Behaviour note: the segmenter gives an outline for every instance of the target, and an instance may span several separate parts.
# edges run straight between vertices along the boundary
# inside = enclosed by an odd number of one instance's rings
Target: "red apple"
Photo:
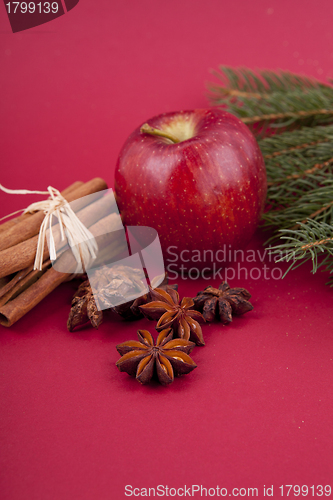
[[[249,242],[258,224],[265,203],[267,184],[263,158],[254,136],[245,124],[233,115],[217,108],[167,113],[152,118],[143,126],[136,129],[127,140],[120,153],[115,172],[115,186],[117,201],[124,224],[154,227],[159,235],[166,264],[172,262],[189,268],[195,265],[198,269],[212,267],[216,254],[223,249],[241,249]],[[217,260],[221,262],[221,253]]]

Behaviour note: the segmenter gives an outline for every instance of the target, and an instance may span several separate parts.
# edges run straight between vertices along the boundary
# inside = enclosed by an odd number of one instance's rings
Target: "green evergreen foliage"
[[[311,259],[313,264],[313,272],[322,267],[333,274],[333,87],[322,83],[313,78],[294,74],[284,71],[255,71],[245,68],[231,68],[223,66],[214,74],[221,80],[221,84],[210,84],[210,98],[213,105],[221,106],[238,117],[251,128],[256,136],[265,160],[268,182],[267,207],[262,219],[264,227],[273,231],[273,235],[267,242],[277,241],[273,251],[280,256],[279,260],[291,262],[288,271]]]
[[[264,214],[264,218],[266,227],[287,228],[304,219],[309,218],[314,214],[332,201],[333,175],[333,126],[320,126],[312,128],[304,128],[263,139],[258,142],[263,154],[266,166],[268,181],[268,204],[269,210]],[[331,211],[323,209],[318,215],[320,221],[325,216],[333,218]]]
[[[333,123],[333,86],[323,84],[313,78],[297,75],[284,71],[275,72],[267,70],[255,71],[245,68],[233,68],[221,66],[219,72],[213,72],[221,80],[222,84],[209,84],[211,104],[223,106],[228,111],[242,119],[254,132],[259,137],[274,133],[279,128],[286,130],[301,126],[307,126],[312,127],[316,125]]]
[[[333,273],[333,240],[332,225],[324,222],[319,222],[309,219],[304,223],[299,223],[297,230],[289,230],[287,229],[281,230],[282,235],[281,240],[287,241],[272,248],[272,253],[278,255],[276,262],[284,260],[291,263],[285,274],[290,270],[297,267],[307,261],[312,260],[312,272],[315,273],[320,267],[324,267],[327,272]],[[332,277],[329,283],[333,287]]]

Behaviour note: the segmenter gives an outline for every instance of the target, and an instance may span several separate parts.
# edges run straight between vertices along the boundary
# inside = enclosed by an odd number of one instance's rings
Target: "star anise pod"
[[[103,313],[101,308],[112,309],[117,302],[127,299],[126,303],[132,294],[136,297],[140,293],[144,293],[146,289],[144,273],[141,270],[119,265],[111,267],[104,266],[96,270],[93,276],[90,280],[84,281],[79,287],[73,298],[71,309],[67,323],[67,329],[72,332],[75,327],[80,326],[90,321],[94,328],[98,328],[103,320]],[[99,306],[97,308],[96,300]]]
[[[248,300],[252,296],[245,288],[230,288],[227,282],[222,282],[218,289],[210,286],[198,293],[194,300],[195,309],[202,312],[204,317],[207,322],[210,322],[219,317],[222,323],[225,325],[229,324],[232,320],[232,314],[241,315],[253,309],[253,305]]]
[[[174,332],[177,336],[186,340],[192,339],[198,345],[205,345],[201,327],[198,321],[204,321],[202,314],[193,309],[194,303],[192,298],[184,297],[179,304],[179,295],[177,291],[166,286],[166,290],[158,288],[149,290],[153,301],[139,308],[148,319],[158,320],[155,330],[160,331],[166,328],[172,328]]]
[[[172,339],[173,334],[171,329],[164,329],[159,333],[155,346],[153,338],[149,331],[145,330],[140,330],[137,332],[139,341],[128,341],[116,346],[116,348],[122,357],[117,361],[116,365],[121,372],[126,372],[130,375],[135,377],[141,384],[145,384],[149,383],[155,372],[159,381],[163,385],[167,385],[173,382],[175,376],[180,376],[188,373],[193,370],[197,366],[191,358],[189,354],[195,346],[194,343],[184,339]]]
[[[103,320],[103,312],[97,309],[96,303],[92,291],[89,280],[85,280],[79,287],[72,300],[72,304],[67,323],[67,327],[69,331],[73,331],[75,327],[83,325],[90,321],[94,328],[98,328]]]

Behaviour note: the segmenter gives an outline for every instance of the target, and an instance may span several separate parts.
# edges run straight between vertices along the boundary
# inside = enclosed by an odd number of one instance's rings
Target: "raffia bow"
[[[0,184],[0,189],[9,194],[50,194],[49,198],[46,200],[30,204],[27,208],[11,214],[5,217],[13,215],[21,211],[24,213],[30,213],[38,211],[43,211],[45,215],[40,228],[35,259],[34,266],[34,270],[42,270],[45,241],[48,229],[49,231],[49,252],[51,261],[55,261],[57,257],[56,247],[52,229],[52,220],[54,215],[58,219],[59,223],[61,237],[61,241],[67,240],[77,263],[77,268],[76,272],[80,272],[81,269],[85,270],[89,262],[96,258],[98,247],[95,239],[91,232],[84,226],[70,206],[70,205],[57,189],[49,186],[47,191],[13,190],[6,188]]]

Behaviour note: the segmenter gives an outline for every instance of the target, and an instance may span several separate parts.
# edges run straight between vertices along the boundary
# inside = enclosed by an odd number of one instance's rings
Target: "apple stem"
[[[168,139],[174,143],[178,143],[181,141],[171,134],[163,131],[159,129],[151,127],[148,123],[145,123],[140,129],[141,134],[142,133],[146,133],[154,136],[158,136],[163,137]]]

